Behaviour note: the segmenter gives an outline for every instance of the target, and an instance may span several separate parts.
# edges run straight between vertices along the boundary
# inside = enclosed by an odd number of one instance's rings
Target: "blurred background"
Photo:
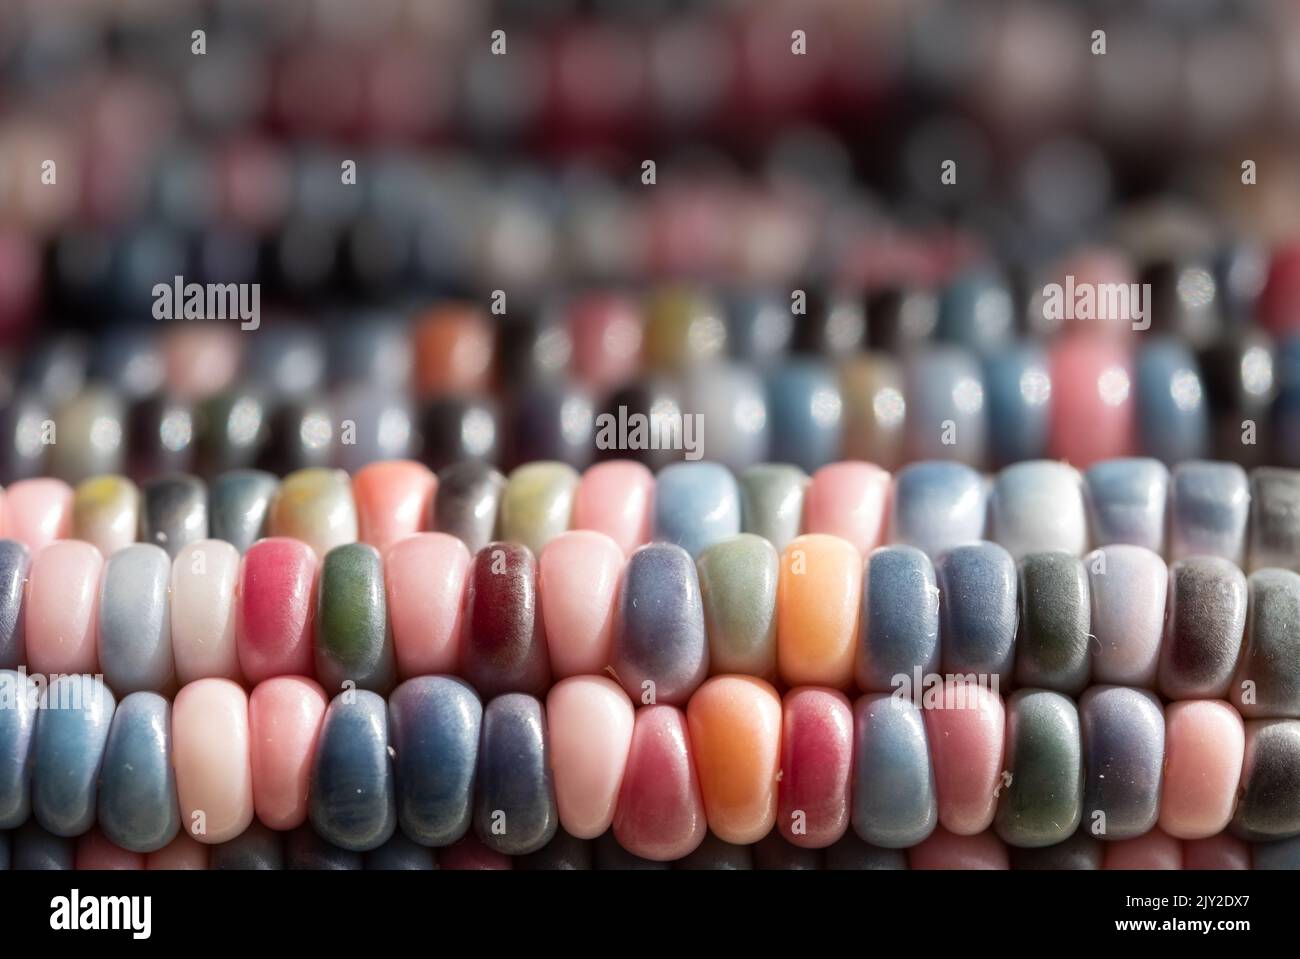
[[[709,414],[708,454],[738,468],[771,457],[811,468],[843,455],[891,466],[926,456],[955,457],[988,468],[1036,454],[1087,461],[1124,452],[1300,462],[1300,157],[1300,6],[1288,0],[794,0],[281,0],[7,0],[0,16],[0,483],[49,471],[73,482],[95,473],[362,464],[374,458],[414,455],[437,467],[466,456],[506,466],[536,457],[591,462],[593,416],[603,409],[690,410]],[[1043,318],[1041,287],[1068,274],[1096,282],[1151,282],[1155,317],[1150,338],[1111,329],[1102,345],[1061,352],[1062,332]],[[179,275],[194,283],[260,283],[261,328],[153,318],[153,286]],[[1081,378],[1125,416],[1082,447],[1075,434],[1093,420],[1073,384]],[[938,445],[937,423],[950,418],[976,425],[954,446]],[[1260,422],[1260,444],[1242,445],[1242,417]],[[344,416],[358,425],[356,444],[338,442]],[[40,443],[39,424],[57,422],[59,444]],[[793,289],[808,293],[806,312],[791,314]],[[355,161],[356,184],[342,182],[344,161]]]

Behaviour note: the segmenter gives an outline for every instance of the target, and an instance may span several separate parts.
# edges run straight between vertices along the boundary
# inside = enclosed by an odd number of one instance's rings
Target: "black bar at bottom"
[[[864,949],[984,943],[991,945],[1141,941],[1148,944],[1193,939],[1229,948],[1259,933],[1273,938],[1290,933],[1296,922],[1294,881],[1284,872],[1217,872],[977,873],[971,872],[823,873],[593,873],[57,872],[0,873],[0,939],[8,948],[32,940],[97,940],[130,946],[137,940],[182,946],[240,945],[310,947],[401,942],[405,936],[436,944],[497,949],[512,942],[535,949],[606,948],[697,948],[713,940],[732,949],[748,940],[768,948],[782,941],[806,951],[830,946],[825,937],[857,940]],[[85,928],[116,924],[117,930]]]

